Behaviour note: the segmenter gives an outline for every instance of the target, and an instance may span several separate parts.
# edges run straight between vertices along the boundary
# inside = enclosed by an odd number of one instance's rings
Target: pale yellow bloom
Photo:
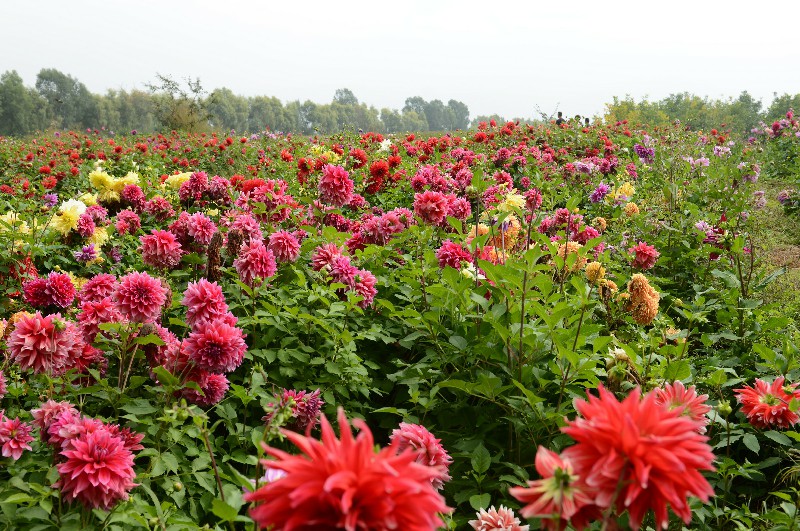
[[[192,172],[185,172],[178,174],[169,176],[166,180],[164,184],[169,187],[173,189],[179,189],[184,182],[188,181],[192,174]]]
[[[498,205],[497,209],[501,212],[510,212],[516,209],[521,209],[525,204],[525,197],[515,191],[512,191],[507,194],[502,202]]]
[[[66,235],[77,227],[79,217],[86,211],[87,207],[82,201],[71,199],[62,203],[57,214],[54,217],[51,223],[52,227],[63,235]]]
[[[87,242],[95,245],[96,249],[100,247],[109,240],[109,235],[107,231],[106,227],[97,227],[94,232],[91,236],[87,238]]]
[[[7,232],[27,234],[31,231],[30,230],[26,221],[20,219],[19,214],[13,211],[10,211],[0,216],[0,233]]]
[[[84,203],[87,207],[97,205],[98,198],[97,194],[84,193],[84,194],[78,197],[78,200]]]
[[[594,261],[586,265],[585,270],[586,275],[588,280],[592,283],[595,283],[604,278],[605,273],[605,269],[598,261]]]
[[[125,186],[139,183],[139,176],[134,172],[129,172],[126,176],[118,179],[114,179],[112,187],[113,190],[118,193],[121,193],[125,187]]]
[[[628,182],[623,183],[625,184],[620,185],[617,189],[614,194],[614,200],[618,201],[623,200],[623,197],[627,200],[631,198],[635,193],[635,188]]]
[[[625,205],[624,212],[626,216],[631,217],[639,214],[640,212],[639,208],[638,207],[635,203],[631,202]]]
[[[106,191],[112,188],[114,183],[114,178],[106,172],[99,168],[92,171],[89,175],[90,184],[100,192]]]

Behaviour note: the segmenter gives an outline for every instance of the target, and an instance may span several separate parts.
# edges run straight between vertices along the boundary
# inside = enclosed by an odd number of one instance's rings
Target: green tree
[[[784,118],[786,114],[790,109],[794,109],[795,113],[800,112],[800,94],[790,95],[786,93],[779,95],[777,93],[773,93],[773,100],[766,112],[765,119],[770,122]]]
[[[213,91],[210,96],[207,103],[207,110],[212,116],[212,122],[215,127],[227,130],[233,129],[239,132],[244,132],[248,131],[249,112],[249,107],[247,98],[234,94],[229,88],[221,88]]]
[[[84,84],[74,78],[55,69],[43,69],[38,73],[35,86],[40,95],[47,101],[48,117],[51,126],[72,129],[96,126],[98,118],[96,102]]]
[[[157,83],[146,84],[153,98],[154,112],[157,119],[165,128],[193,132],[209,129],[212,116],[208,110],[208,102],[205,97],[206,93],[199,79],[185,79],[185,86],[168,76],[157,74]]]
[[[447,106],[453,117],[453,129],[466,129],[469,125],[469,109],[465,103],[452,99],[448,101]]]
[[[354,94],[350,89],[346,88],[336,89],[333,102],[345,105],[358,105],[358,100]]]
[[[28,134],[43,126],[42,114],[37,113],[37,108],[43,108],[46,104],[35,92],[25,87],[22,79],[15,70],[5,72],[0,78],[0,135],[23,135]]]
[[[380,119],[383,124],[384,130],[388,133],[396,133],[404,130],[403,123],[403,116],[398,111],[387,108],[383,108],[380,112]]]

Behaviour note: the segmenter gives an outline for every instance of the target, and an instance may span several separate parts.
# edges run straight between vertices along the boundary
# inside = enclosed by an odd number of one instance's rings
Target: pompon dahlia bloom
[[[277,271],[277,267],[274,255],[271,250],[266,247],[262,241],[256,240],[251,240],[250,242],[242,244],[238,257],[234,260],[234,264],[241,281],[251,287],[262,284],[256,279],[266,279],[274,275]]]
[[[133,454],[126,446],[123,438],[112,434],[106,427],[90,432],[88,431],[71,440],[68,446],[60,452],[65,461],[57,465],[60,478],[58,485],[67,500],[79,500],[86,508],[101,508],[107,510],[122,500],[127,500],[129,491],[137,485],[133,482],[135,475],[133,468]]]
[[[436,225],[444,221],[447,215],[449,206],[447,196],[442,193],[429,190],[422,193],[415,194],[414,205],[414,211],[424,222]]]
[[[221,373],[233,371],[242,363],[247,346],[244,340],[242,330],[219,319],[214,321],[202,321],[197,323],[190,335],[182,342],[182,349],[189,359],[193,361],[198,368],[215,373]]]
[[[528,482],[528,487],[514,487],[508,490],[512,496],[526,505],[519,511],[524,518],[540,518],[545,529],[563,529],[568,521],[578,530],[583,529],[590,521],[601,517],[601,512],[594,503],[594,493],[576,473],[572,464],[569,460],[539,445],[534,466],[543,479]]]
[[[186,307],[186,321],[192,329],[197,324],[204,321],[212,321],[222,318],[228,311],[228,307],[221,287],[215,282],[209,282],[206,278],[202,278],[197,282],[189,282],[181,303]]]
[[[281,230],[270,234],[268,244],[268,248],[271,250],[278,262],[293,262],[299,257],[300,251],[300,244],[296,238],[289,231]]]
[[[25,450],[31,450],[29,443],[35,439],[30,435],[32,428],[29,424],[22,422],[19,418],[9,419],[0,410],[0,445],[2,445],[2,457],[10,457],[15,461],[19,459]]]
[[[172,232],[163,230],[153,230],[150,234],[139,237],[141,244],[139,249],[142,254],[142,260],[146,264],[159,269],[173,269],[179,264],[183,253],[182,247],[177,238]]]
[[[83,347],[83,343],[80,332],[73,322],[63,320],[60,314],[43,316],[38,312],[33,315],[25,315],[16,321],[15,326],[7,342],[8,356],[24,370],[31,369],[36,373],[46,373],[52,375],[60,375],[72,366],[74,358],[78,356]]]
[[[757,378],[753,387],[747,386],[735,390],[736,398],[742,406],[742,411],[753,426],[760,429],[787,428],[796,424],[800,418],[797,413],[789,410],[789,403],[793,398],[800,399],[800,390],[795,389],[798,384],[784,385],[785,377],[779,376],[771,384]]]
[[[322,169],[322,175],[320,179],[318,188],[320,200],[325,203],[340,207],[348,204],[352,197],[354,189],[354,182],[350,178],[348,173],[343,167],[331,164],[327,164]]]
[[[335,258],[343,254],[342,249],[333,243],[329,243],[318,246],[315,250],[312,256],[312,267],[316,272],[326,268],[330,269],[332,263]]]
[[[121,278],[112,295],[112,300],[115,307],[123,317],[133,322],[154,322],[159,318],[162,307],[167,299],[167,293],[159,280],[150,276],[146,273],[133,272]]]
[[[636,246],[630,248],[628,252],[636,254],[632,263],[632,267],[643,270],[651,269],[655,264],[660,254],[654,247],[640,241]]]
[[[711,406],[706,403],[708,396],[707,394],[698,396],[694,384],[687,389],[681,381],[674,381],[673,383],[664,385],[663,387],[654,389],[656,397],[656,402],[663,405],[669,409],[681,409],[683,415],[689,417],[697,423],[697,431],[702,434],[706,433],[706,426],[709,420],[705,415],[711,410]]]
[[[401,452],[410,447],[415,454],[417,462],[433,468],[438,472],[432,480],[432,485],[438,490],[442,489],[445,483],[451,479],[448,472],[449,466],[452,462],[452,458],[443,447],[440,441],[426,428],[420,424],[400,423],[399,428],[393,430],[390,440],[392,444],[397,446],[397,451]]]
[[[447,265],[456,269],[461,269],[461,267],[464,262],[471,263],[473,262],[473,258],[470,252],[461,245],[446,239],[436,253],[440,268],[445,268]]]
[[[691,521],[692,513],[686,496],[694,496],[706,503],[715,492],[700,472],[704,470],[713,471],[714,456],[705,436],[697,432],[698,423],[677,409],[670,409],[658,403],[656,393],[652,392],[642,397],[637,387],[621,402],[601,385],[598,397],[588,394],[588,400],[576,400],[575,406],[580,416],[561,429],[578,443],[562,451],[562,458],[569,460],[582,481],[595,491],[594,502],[602,511],[613,505],[617,515],[628,510],[631,528],[638,529],[646,513],[651,510],[655,513],[655,526],[666,529],[669,521],[667,505],[687,524]]]
[[[468,521],[468,524],[476,531],[529,531],[530,525],[521,525],[520,519],[516,517],[512,509],[506,508],[502,504],[498,510],[493,505],[488,509],[482,509],[476,514],[477,519]]]
[[[352,422],[361,432],[354,438],[342,408],[337,412],[341,439],[337,438],[328,420],[323,416],[321,420],[321,441],[286,430],[284,434],[304,455],[291,455],[273,447],[265,447],[266,453],[276,459],[263,461],[264,466],[286,472],[285,476],[245,495],[245,500],[255,503],[249,513],[261,528],[269,527],[276,531],[291,529],[336,529],[381,531],[399,529],[406,531],[431,530],[444,524],[436,513],[449,511],[443,497],[437,493],[430,483],[438,471],[416,462],[412,451],[397,455],[396,446],[389,446],[375,453],[373,436],[366,423],[357,418]]]
[[[111,296],[117,284],[117,280],[115,276],[110,274],[98,274],[87,281],[81,288],[78,297],[81,304],[91,301],[98,301]]]

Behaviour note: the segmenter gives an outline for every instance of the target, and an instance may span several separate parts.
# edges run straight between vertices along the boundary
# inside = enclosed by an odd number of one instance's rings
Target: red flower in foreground
[[[447,216],[449,204],[446,196],[439,192],[429,190],[422,193],[415,194],[414,207],[414,212],[425,222],[436,225],[442,222]]]
[[[133,455],[121,437],[113,435],[105,427],[95,431],[85,432],[71,441],[66,449],[60,453],[67,460],[57,466],[60,477],[59,484],[67,500],[76,499],[89,508],[102,508],[107,510],[121,500],[127,500],[129,490],[134,487]]]
[[[789,409],[789,403],[794,398],[800,399],[800,390],[795,389],[798,384],[784,385],[784,376],[775,379],[773,383],[769,384],[760,379],[756,379],[754,387],[746,386],[735,390],[737,401],[742,404],[742,411],[753,426],[760,429],[787,428],[797,423],[800,418],[797,414]]]
[[[620,403],[611,392],[600,386],[598,398],[589,394],[588,401],[577,400],[575,406],[581,417],[569,422],[562,431],[578,442],[562,452],[562,458],[570,461],[581,480],[596,492],[594,503],[603,510],[613,505],[618,515],[628,510],[632,529],[638,529],[646,513],[654,510],[656,527],[666,528],[668,524],[667,505],[688,524],[693,514],[687,502],[687,496],[695,496],[706,503],[714,491],[699,471],[713,469],[714,456],[705,436],[697,432],[698,423],[678,410],[657,403],[656,393],[650,392],[641,399],[639,388],[635,389]]]
[[[352,422],[361,432],[354,438],[343,410],[339,408],[338,419],[342,439],[337,439],[328,420],[323,415],[321,441],[286,430],[282,432],[305,454],[296,456],[268,446],[265,451],[276,460],[263,461],[270,468],[284,471],[287,475],[245,495],[245,500],[257,503],[249,513],[261,528],[269,526],[276,531],[287,529],[345,529],[351,531],[368,529],[374,531],[401,529],[405,531],[431,530],[444,524],[436,513],[448,511],[443,498],[435,491],[430,482],[437,474],[436,470],[418,463],[412,451],[398,455],[394,444],[375,453],[372,433],[363,421],[356,419]]]

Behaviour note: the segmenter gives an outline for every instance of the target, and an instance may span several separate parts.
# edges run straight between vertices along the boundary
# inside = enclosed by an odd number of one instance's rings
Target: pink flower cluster
[[[76,291],[68,274],[55,272],[50,272],[46,278],[36,278],[26,281],[23,285],[24,298],[27,303],[38,308],[43,308],[49,306],[56,306],[62,308],[66,308],[71,305],[76,295]]]

